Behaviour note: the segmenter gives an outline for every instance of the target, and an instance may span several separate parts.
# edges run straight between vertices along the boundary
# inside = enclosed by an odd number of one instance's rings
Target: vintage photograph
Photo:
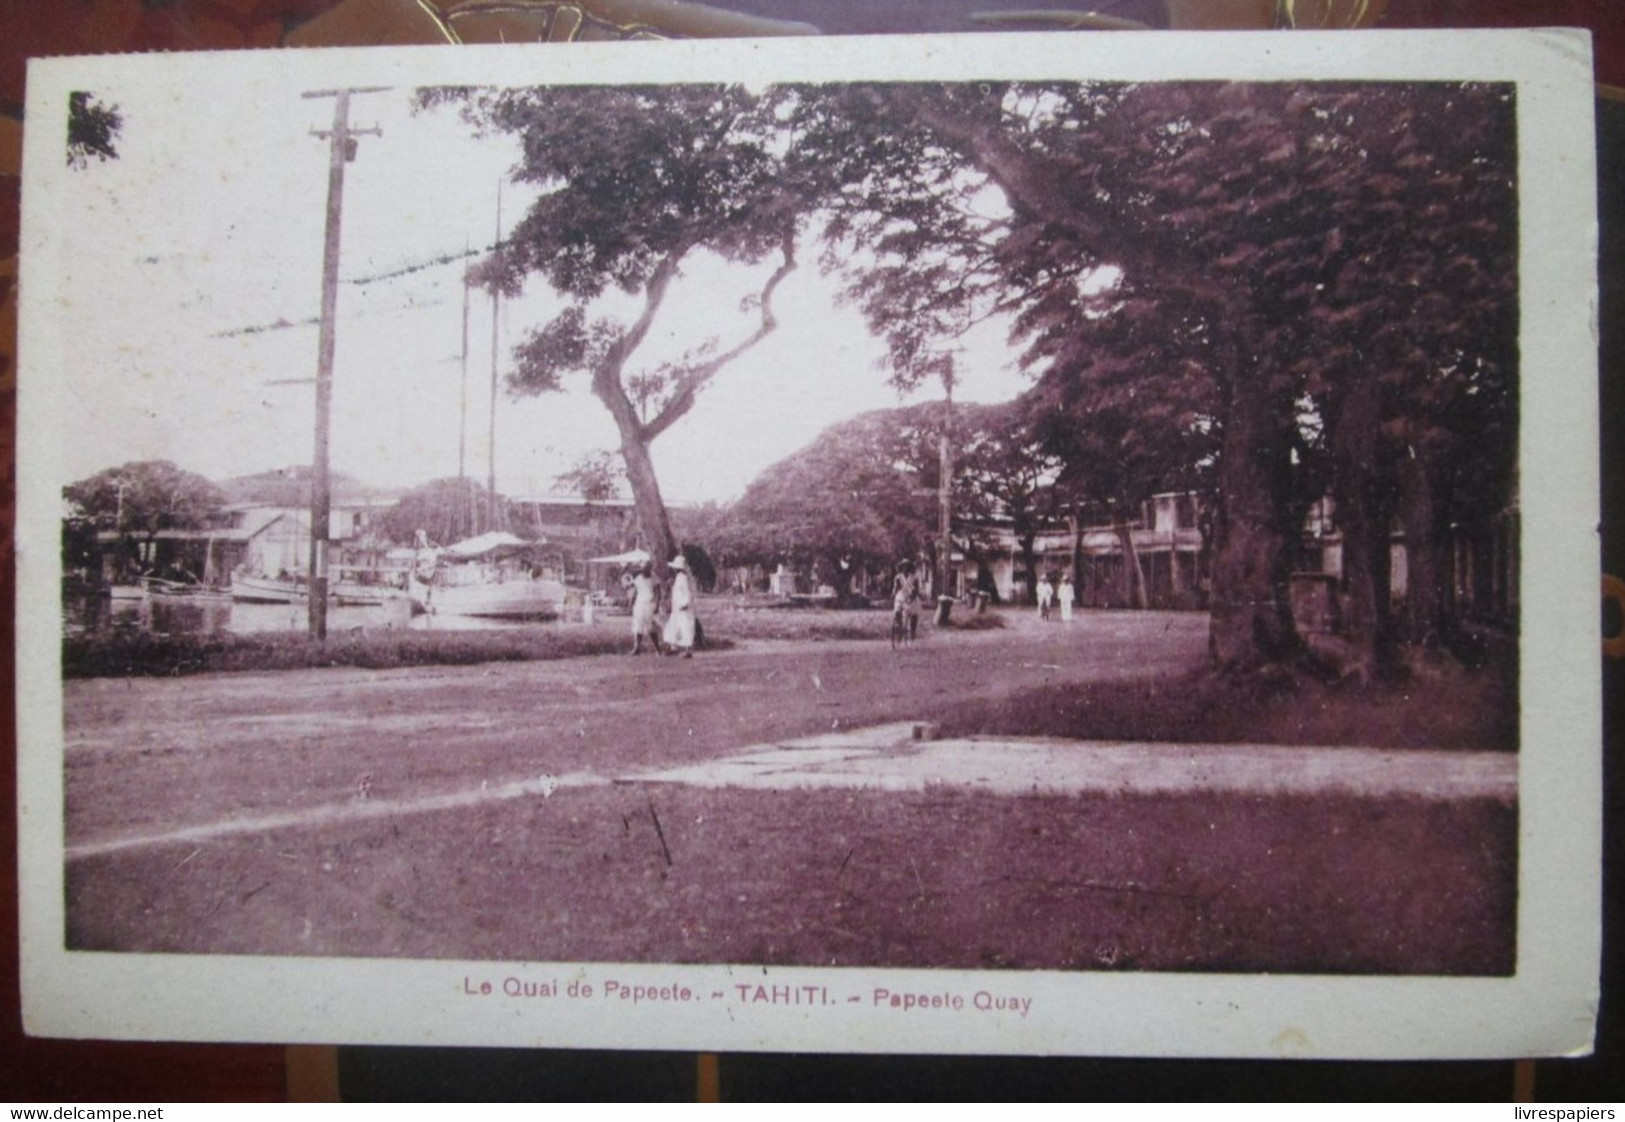
[[[556,51],[482,69],[418,50],[362,67],[345,51],[245,73],[215,56],[64,62],[30,88],[24,272],[23,429],[41,434],[22,470],[39,512],[24,595],[48,604],[57,745],[25,744],[25,828],[37,829],[50,907],[24,919],[55,967],[267,963],[267,981],[335,960],[411,965],[438,1003],[548,1011],[539,1036],[556,1040],[583,1004],[709,1022],[791,1018],[814,1039],[857,1016],[874,1036],[983,1018],[1038,1052],[1081,1012],[1064,987],[1128,977],[1487,980],[1515,989],[1531,963],[1529,737],[1547,703],[1529,689],[1530,524],[1570,527],[1528,454],[1529,367],[1552,365],[1531,333],[1528,86],[1515,66],[1500,76],[1141,75],[1077,66],[986,65],[928,78],[844,59],[880,47],[834,46],[851,77],[742,58],[740,45],[612,44],[559,78]]]

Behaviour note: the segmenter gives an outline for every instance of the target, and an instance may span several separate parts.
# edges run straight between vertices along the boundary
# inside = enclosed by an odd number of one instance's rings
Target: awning
[[[590,558],[587,563],[620,564],[641,564],[650,562],[652,559],[649,553],[640,549],[636,549],[622,553],[609,556]]]
[[[531,542],[504,531],[493,531],[443,547],[443,553],[456,558],[470,558],[480,556],[502,549],[526,548],[543,544],[539,542]]]

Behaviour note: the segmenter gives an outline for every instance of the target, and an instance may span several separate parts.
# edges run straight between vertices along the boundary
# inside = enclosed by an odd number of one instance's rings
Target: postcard
[[[1601,747],[1596,586],[1595,209],[1589,41],[1555,31],[1294,34],[1063,33],[259,52],[37,60],[29,71],[20,301],[17,639],[24,1017],[31,1034],[125,1039],[927,1053],[1409,1058],[1532,1057],[1590,1050],[1600,954]]]

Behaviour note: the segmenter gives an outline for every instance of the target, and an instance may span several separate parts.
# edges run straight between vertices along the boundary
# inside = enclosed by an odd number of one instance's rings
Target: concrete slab
[[[403,815],[457,809],[523,798],[547,798],[560,788],[602,786],[610,780],[590,773],[578,772],[557,776],[543,775],[537,778],[493,785],[482,782],[481,786],[406,799],[372,799],[366,788],[358,789],[356,796],[346,803],[314,806],[290,812],[233,816],[215,822],[171,830],[135,833],[67,846],[64,857],[70,861],[159,845],[210,842],[230,837],[256,835],[275,830],[300,828],[371,819],[392,819]]]
[[[918,722],[901,722],[822,734],[754,747],[742,753],[677,768],[610,776],[582,771],[396,799],[374,798],[364,785],[347,801],[278,813],[231,815],[214,822],[167,830],[130,832],[69,845],[65,856],[72,861],[156,845],[206,842],[269,831],[455,809],[525,798],[548,798],[558,789],[620,783],[677,783],[703,787],[778,790],[837,788],[906,792],[948,787],[1003,795],[1107,793],[1142,794],[1221,792],[1261,795],[1336,793],[1376,796],[1396,795],[1435,800],[1487,798],[1512,806],[1517,794],[1517,755],[1487,752],[1399,751],[1349,747],[1101,742],[1019,738],[915,739],[932,730]]]
[[[846,752],[856,749],[880,749],[893,748],[916,739],[916,729],[925,727],[925,722],[893,722],[887,724],[847,729],[834,729],[829,732],[796,739],[776,745],[764,746],[764,750],[780,751],[819,748],[837,749]]]
[[[838,732],[754,748],[746,753],[682,767],[619,777],[624,781],[777,789],[845,787],[889,791],[918,791],[937,786],[966,788],[1007,795],[1101,793],[1147,794],[1216,791],[1270,795],[1337,793],[1376,796],[1398,795],[1437,800],[1487,797],[1511,806],[1517,795],[1517,756],[1509,753],[1263,745],[1135,743],[999,738],[916,741],[911,723],[853,731],[843,745]]]

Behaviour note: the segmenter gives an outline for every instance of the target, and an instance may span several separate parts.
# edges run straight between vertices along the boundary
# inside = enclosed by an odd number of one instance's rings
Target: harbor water
[[[105,595],[87,594],[64,597],[63,632],[70,634],[100,633],[136,629],[156,634],[192,634],[300,632],[308,631],[308,609],[306,603],[274,604],[235,602],[225,595],[175,596],[150,595],[136,599],[111,599]],[[500,629],[527,625],[527,621],[446,615],[414,615],[404,598],[375,606],[329,606],[327,621],[329,635],[360,630],[443,630]]]

